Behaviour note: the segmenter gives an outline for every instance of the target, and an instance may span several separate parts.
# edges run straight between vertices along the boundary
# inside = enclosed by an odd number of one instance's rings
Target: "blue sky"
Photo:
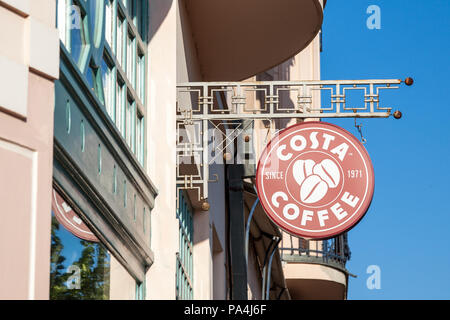
[[[386,102],[402,111],[403,117],[399,121],[393,118],[361,120],[363,134],[367,141],[365,146],[371,156],[375,171],[375,190],[373,202],[368,212],[361,222],[348,233],[352,255],[347,267],[357,278],[350,278],[349,289],[349,299],[450,299],[450,98],[448,87],[450,83],[450,0],[329,0],[325,9],[323,29],[323,51],[321,57],[321,76],[323,80],[352,79],[405,79],[408,75],[414,78],[415,84],[410,87],[404,85],[386,96]],[[370,5],[378,5],[381,10],[381,30],[368,30],[366,22],[370,15],[365,12]],[[381,270],[381,289],[369,290],[365,284],[370,275],[365,272],[369,265],[378,265]],[[359,137],[353,119],[324,120],[341,126]]]

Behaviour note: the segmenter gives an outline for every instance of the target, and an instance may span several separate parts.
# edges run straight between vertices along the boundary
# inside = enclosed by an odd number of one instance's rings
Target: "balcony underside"
[[[330,281],[321,280],[313,279],[315,280],[305,279],[290,279],[286,280],[292,300],[345,300],[345,295],[346,289],[344,285]]]
[[[289,290],[290,295],[293,300],[341,300],[346,299],[347,285],[347,277],[345,273],[334,268],[318,264],[296,263],[286,263],[283,269],[285,274],[286,283]]]
[[[245,79],[279,64],[303,50],[315,37],[321,28],[323,17],[323,9],[320,0],[227,0],[198,0],[194,1],[184,1],[189,19],[204,81],[237,81]]]

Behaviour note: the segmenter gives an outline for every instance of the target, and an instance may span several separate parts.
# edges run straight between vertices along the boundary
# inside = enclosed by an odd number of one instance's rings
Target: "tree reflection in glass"
[[[86,241],[76,237],[61,225],[52,213],[51,244],[51,262],[50,285],[50,299],[55,300],[105,300],[109,299],[110,285],[110,256],[106,249],[99,243]]]

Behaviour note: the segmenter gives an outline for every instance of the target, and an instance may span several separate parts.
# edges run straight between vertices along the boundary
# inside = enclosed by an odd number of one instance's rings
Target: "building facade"
[[[179,120],[189,109],[210,108],[211,114],[226,114],[234,102],[233,86],[247,83],[244,105],[249,114],[264,113],[264,107],[273,102],[265,90],[278,81],[320,80],[321,29],[324,3],[319,0],[188,1],[181,0],[0,0],[0,21],[5,31],[0,34],[0,164],[1,224],[0,299],[346,299],[348,276],[345,264],[350,255],[345,235],[325,241],[310,241],[286,234],[270,221],[258,203],[254,185],[255,170],[259,154],[275,132],[300,120],[287,117],[280,119],[228,121],[218,118],[198,122]],[[277,104],[296,110],[297,95],[287,90],[277,96]],[[312,107],[320,108],[320,93],[312,92]]]

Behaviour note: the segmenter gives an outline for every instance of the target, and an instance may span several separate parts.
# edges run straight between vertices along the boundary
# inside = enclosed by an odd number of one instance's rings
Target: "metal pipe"
[[[267,260],[269,253],[272,249],[272,247],[275,242],[277,238],[276,236],[273,236],[271,241],[266,251],[265,256],[263,263],[263,279],[262,288],[261,299],[264,300],[265,295],[266,277],[267,271],[266,273],[267,267]]]
[[[281,298],[281,297],[285,291],[286,289],[284,286],[280,291],[279,296],[278,294],[277,300],[280,300]]]
[[[274,254],[275,253],[279,243],[280,243],[281,239],[282,238],[278,238],[278,239],[276,242],[274,247],[273,247],[271,255],[269,260],[268,271],[268,277],[266,285],[266,299],[264,300],[269,300],[270,294],[269,296],[270,290],[271,271],[271,267]]]
[[[178,89],[184,88],[186,89],[190,89],[193,87],[200,87],[205,85],[211,87],[222,86],[227,87],[231,86],[235,87],[238,86],[242,87],[263,86],[267,86],[271,85],[280,86],[285,85],[300,86],[305,85],[309,86],[332,85],[338,84],[345,85],[368,85],[373,84],[377,85],[386,84],[401,84],[403,80],[399,79],[362,79],[358,80],[315,80],[293,81],[264,81],[242,82],[232,82],[228,81],[216,82],[188,82],[176,84]]]
[[[259,202],[259,198],[257,197],[250,211],[249,216],[247,221],[245,237],[245,255],[247,267],[248,267],[248,244],[249,240],[250,226],[253,215],[257,205]]]
[[[320,110],[314,111],[315,112],[297,113],[292,112],[267,114],[262,113],[258,114],[239,114],[235,113],[223,114],[209,114],[205,115],[201,114],[195,114],[188,119],[197,120],[240,120],[244,119],[259,120],[282,119],[289,118],[311,118],[320,114],[320,118],[356,118],[354,117],[363,118],[387,118],[391,115],[390,111],[366,112],[354,112],[350,111],[346,112],[327,112],[317,113],[322,110]],[[186,117],[182,115],[177,115],[177,121],[182,121],[186,119]]]

